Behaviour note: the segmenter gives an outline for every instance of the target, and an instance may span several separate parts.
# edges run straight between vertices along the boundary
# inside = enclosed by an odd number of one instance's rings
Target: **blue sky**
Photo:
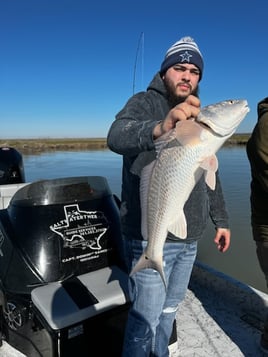
[[[257,103],[268,95],[268,35],[267,16],[268,4],[267,0],[229,0],[219,1],[203,0],[181,1],[137,0],[133,1],[55,0],[0,0],[0,138],[89,137],[105,137],[115,115],[122,107],[133,93],[133,85],[136,91],[145,90],[154,75],[158,71],[166,51],[171,45],[185,35],[193,37],[201,49],[205,63],[203,78],[200,84],[200,97],[202,106],[227,99],[247,99],[251,110],[237,132],[250,132],[255,124]],[[134,66],[137,54],[137,66],[134,72]]]

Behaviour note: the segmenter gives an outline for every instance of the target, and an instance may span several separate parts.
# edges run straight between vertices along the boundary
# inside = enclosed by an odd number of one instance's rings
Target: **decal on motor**
[[[101,238],[105,234],[109,227],[107,220],[102,211],[86,211],[80,210],[78,204],[64,206],[65,219],[62,220],[50,226],[50,229],[57,234],[63,239],[64,244],[64,248],[77,248],[84,249],[89,248],[98,251],[102,249],[100,242]]]

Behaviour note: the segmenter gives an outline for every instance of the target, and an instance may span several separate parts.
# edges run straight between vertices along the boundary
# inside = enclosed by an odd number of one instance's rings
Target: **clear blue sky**
[[[79,137],[105,137],[115,115],[122,107],[133,93],[133,84],[135,84],[135,92],[145,89],[159,68],[167,49],[182,36],[188,35],[193,37],[202,51],[205,63],[204,76],[199,86],[202,106],[227,99],[243,98],[248,100],[251,110],[237,132],[251,132],[256,120],[256,106],[259,100],[268,96],[268,27],[267,22],[268,0],[225,0],[221,1],[203,0],[176,1],[166,0],[105,1],[83,0],[1,0],[0,5],[0,138]],[[134,67],[136,55],[138,55],[135,82],[134,78]],[[138,41],[143,32],[143,41]]]

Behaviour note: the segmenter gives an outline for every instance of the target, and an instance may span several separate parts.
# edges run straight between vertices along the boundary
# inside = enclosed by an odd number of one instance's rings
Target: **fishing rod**
[[[144,62],[143,64],[144,52],[144,32],[141,32],[140,37],[138,43],[138,48],[137,46],[135,61],[134,65],[133,82],[133,94],[135,94],[136,76],[137,65],[139,53],[139,52],[141,48],[141,58],[142,76],[142,82],[143,80],[143,70]]]

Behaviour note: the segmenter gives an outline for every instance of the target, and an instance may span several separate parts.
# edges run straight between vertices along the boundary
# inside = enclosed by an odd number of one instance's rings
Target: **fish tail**
[[[145,255],[147,254],[143,253],[136,264],[133,268],[130,273],[130,276],[143,269],[147,269],[150,268],[156,270],[160,275],[166,290],[166,283],[165,274],[164,274],[162,261],[154,261],[147,256]]]

